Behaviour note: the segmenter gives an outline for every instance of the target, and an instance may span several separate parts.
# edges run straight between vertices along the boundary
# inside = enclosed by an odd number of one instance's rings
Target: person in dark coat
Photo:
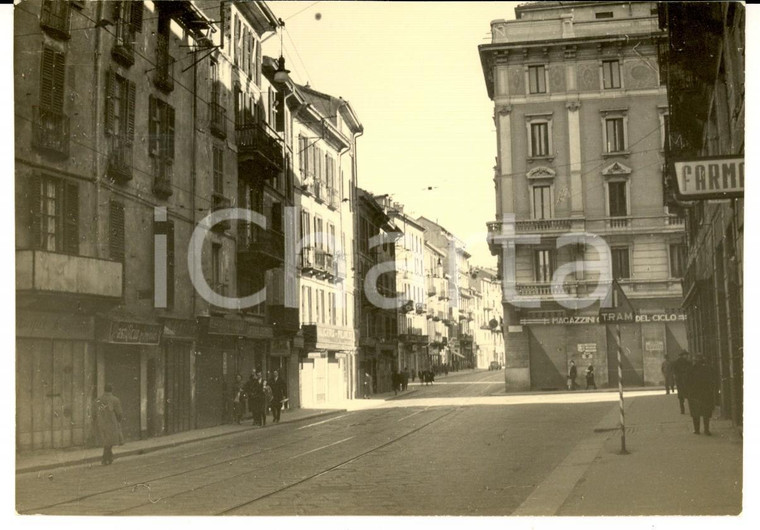
[[[586,385],[586,391],[591,387],[597,389],[595,382],[595,374],[593,365],[589,365],[585,371]]]
[[[694,434],[700,434],[700,417],[704,428],[704,434],[710,435],[710,420],[714,407],[715,375],[713,370],[707,363],[703,356],[699,355],[687,375],[687,397],[689,405],[689,409],[693,422]]]
[[[244,386],[244,390],[247,400],[248,410],[251,414],[254,419],[255,417],[253,399],[253,390],[254,384],[256,380],[256,372],[253,368],[249,377]]]
[[[672,393],[670,392],[675,390],[675,384],[673,371],[672,367],[672,363],[668,355],[666,355],[663,362],[661,366],[661,371],[664,377],[665,382],[666,394]]]
[[[272,391],[272,400],[271,407],[273,418],[273,423],[279,423],[282,404],[287,398],[287,388],[284,380],[279,375],[279,370],[274,370],[274,376],[270,384]]]
[[[570,362],[568,374],[568,390],[575,390],[577,387],[576,381],[577,375],[577,368],[574,361],[572,359]]]
[[[401,387],[402,391],[406,391],[408,387],[409,376],[409,372],[407,368],[405,368],[403,372],[399,375],[401,375]]]
[[[394,391],[394,395],[397,395],[400,387],[400,374],[394,369],[392,373],[392,375],[391,379],[393,391]]]
[[[122,445],[122,437],[121,424],[123,413],[120,401],[117,397],[112,394],[112,385],[106,384],[104,388],[104,394],[97,399],[96,404],[96,418],[99,437],[104,449],[101,463],[104,465],[110,465],[113,461],[113,454],[112,449],[113,445]]]
[[[263,378],[262,383],[263,407],[261,412],[262,426],[266,426],[268,411],[270,407],[273,397],[273,393],[271,388],[267,380]]]
[[[255,375],[252,374],[252,378],[248,383],[248,387],[249,405],[251,409],[253,418],[252,424],[255,426],[262,426],[262,413],[264,409],[264,401],[263,380],[261,372],[255,372]]]
[[[691,367],[691,363],[688,358],[688,352],[682,351],[679,355],[678,359],[672,363],[671,369],[674,376],[681,414],[685,414],[685,410],[684,401],[686,397],[686,390],[688,373]]]
[[[236,424],[240,424],[241,422],[245,405],[245,392],[241,374],[236,374],[235,379],[232,385],[232,389],[231,393],[232,397],[232,402],[233,420]]]
[[[372,383],[372,379],[369,373],[365,373],[363,379],[363,399],[369,399],[371,394]]]

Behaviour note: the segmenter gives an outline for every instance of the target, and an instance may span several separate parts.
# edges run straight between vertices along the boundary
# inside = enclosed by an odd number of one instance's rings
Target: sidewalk
[[[679,414],[677,397],[663,394],[656,396],[633,397],[626,402],[626,448],[630,454],[620,455],[619,411],[616,405],[595,429],[596,434],[577,447],[550,477],[536,489],[550,490],[549,478],[556,484],[564,477],[577,477],[551,514],[572,516],[673,515],[736,515],[742,511],[742,437],[729,420],[711,420],[712,436],[692,434],[691,416]],[[526,502],[520,515],[532,515],[541,510],[539,504]]]
[[[251,419],[247,418],[242,425],[228,424],[216,426],[204,429],[199,429],[168,435],[127,442],[124,446],[116,448],[116,455],[120,457],[150,453],[159,450],[245,431],[251,429]],[[16,473],[22,473],[46,470],[60,467],[78,465],[96,462],[100,462],[102,455],[102,447],[55,449],[36,451],[16,455]],[[269,424],[266,429],[275,428],[279,425],[327,416],[345,412],[345,409],[298,409],[282,411],[280,424]]]

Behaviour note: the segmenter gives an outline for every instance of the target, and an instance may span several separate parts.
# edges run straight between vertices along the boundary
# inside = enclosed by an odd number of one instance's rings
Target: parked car
[[[499,370],[502,368],[501,367],[500,363],[496,361],[492,361],[489,366],[489,371],[495,370]]]

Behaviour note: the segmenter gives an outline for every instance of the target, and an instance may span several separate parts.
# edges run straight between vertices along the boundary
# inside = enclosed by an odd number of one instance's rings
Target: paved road
[[[351,411],[305,423],[283,424],[118,460],[111,466],[90,465],[17,476],[17,511],[24,513],[64,514],[173,515],[510,515],[592,430],[613,405],[607,401],[567,402],[555,394],[526,403],[482,400],[503,391],[503,372],[483,372],[450,376],[428,387],[410,386],[410,392],[377,408]]]

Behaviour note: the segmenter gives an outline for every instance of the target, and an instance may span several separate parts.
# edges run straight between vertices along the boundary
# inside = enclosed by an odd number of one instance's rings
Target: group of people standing
[[[567,382],[568,390],[575,390],[579,387],[576,381],[577,377],[577,368],[574,361],[572,359],[569,364],[567,378]],[[597,389],[595,381],[595,375],[594,366],[590,364],[585,370],[586,390],[592,388]]]
[[[236,374],[232,389],[232,403],[233,421],[237,424],[241,424],[246,404],[252,416],[253,426],[266,426],[267,414],[271,410],[273,423],[279,423],[282,405],[287,401],[287,388],[285,382],[280,376],[279,371],[275,370],[270,380],[265,379],[261,371],[254,369],[245,385],[240,374]]]
[[[676,361],[671,361],[667,355],[662,364],[662,372],[665,378],[666,394],[677,391],[680,413],[685,415],[685,401],[688,401],[689,411],[692,418],[694,435],[702,432],[711,436],[710,421],[715,404],[715,393],[716,377],[713,370],[702,355],[697,355],[693,363],[689,359],[688,352],[682,351]]]

